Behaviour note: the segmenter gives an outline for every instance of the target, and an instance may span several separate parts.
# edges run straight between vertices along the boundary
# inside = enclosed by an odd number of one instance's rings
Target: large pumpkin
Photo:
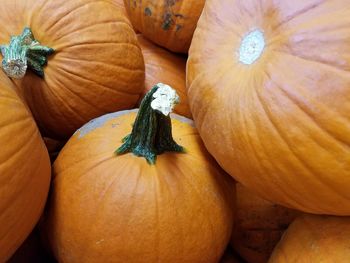
[[[88,263],[97,262],[204,262],[218,262],[228,242],[232,225],[232,206],[233,190],[231,178],[221,170],[207,152],[190,120],[179,116],[172,119],[173,136],[182,146],[177,145],[172,138],[170,118],[150,109],[151,99],[158,85],[147,94],[139,110],[135,124],[136,111],[123,111],[99,117],[79,129],[64,147],[54,164],[53,188],[46,226],[50,245],[58,261],[71,263],[80,262]],[[130,149],[135,154],[129,153],[116,157],[114,153],[118,147],[118,154]],[[158,156],[155,163],[156,155],[168,150],[183,152],[185,146],[186,153],[166,152]],[[132,134],[125,138],[133,125]],[[146,156],[147,160],[134,155]]]
[[[185,117],[192,118],[188,103],[186,88],[186,58],[182,56],[176,55],[162,48],[155,45],[146,39],[139,33],[137,36],[143,55],[145,63],[145,71],[146,71],[144,95],[153,87],[154,83],[162,82],[167,84],[174,88],[180,97],[180,102],[173,111]]]
[[[188,94],[192,113],[200,134],[208,150],[225,170],[243,184],[265,198],[274,202],[308,212],[341,215],[350,215],[350,31],[350,2],[346,0],[336,0],[322,1],[317,0],[271,1],[208,0],[197,27],[189,54],[187,69]]]
[[[268,263],[292,263],[296,262],[301,263],[322,263],[327,262],[348,263],[350,258],[350,217],[340,217],[308,215],[305,215],[297,219],[291,224],[276,247]]]
[[[266,263],[268,260],[275,246],[288,226],[295,218],[299,213],[296,211],[274,204],[261,198],[240,184],[236,184],[236,214],[234,228],[232,236],[231,243],[236,252],[248,263]]]
[[[196,25],[203,8],[205,0],[152,0],[144,0],[140,1],[134,0],[124,0],[126,10],[133,25],[136,29],[153,42],[174,52],[187,53],[189,48]]]
[[[30,27],[34,37],[41,45],[54,49],[54,54],[47,56],[47,66],[37,71],[40,75],[44,73],[44,77],[40,77],[28,70],[23,79],[16,81],[16,85],[30,107],[39,126],[46,136],[61,138],[66,138],[82,125],[91,119],[106,113],[129,108],[133,108],[136,104],[143,89],[144,75],[144,65],[141,51],[137,43],[136,36],[128,20],[119,7],[108,1],[79,0],[71,1],[52,1],[2,0],[0,7],[0,23],[4,25],[0,31],[0,44],[8,44],[12,35],[20,35],[25,27]],[[33,49],[38,47],[29,43],[28,66],[37,69],[39,61],[45,64],[45,57],[41,57],[36,64],[32,60]],[[13,71],[20,67],[14,64]],[[21,50],[28,47],[28,43]]]
[[[14,91],[14,87],[10,80],[0,71],[0,145],[1,145],[0,158],[0,262],[5,262],[16,250],[31,232],[38,220],[42,212],[46,199],[49,188],[50,176],[50,163],[47,151],[34,121],[28,110]]]

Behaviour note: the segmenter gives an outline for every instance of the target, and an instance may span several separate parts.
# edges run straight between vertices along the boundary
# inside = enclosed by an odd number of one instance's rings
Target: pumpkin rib
[[[47,89],[52,95],[56,100],[60,101],[61,105],[61,107],[65,107],[68,111],[67,114],[62,113],[64,112],[59,111],[57,112],[68,124],[73,114],[77,119],[83,120],[83,118],[70,106],[72,105],[67,104],[65,98],[62,98],[59,94],[56,89]],[[57,85],[58,82],[59,84],[59,86],[62,87],[62,83],[56,77],[55,79],[51,78],[47,78],[47,82],[53,82]]]
[[[125,21],[118,21],[112,20],[108,20],[98,23],[93,23],[86,26],[70,32],[64,35],[60,36],[61,37],[53,40],[58,41],[59,41],[63,39],[63,38],[67,38],[71,39],[71,38],[75,39],[72,36],[72,34],[80,33],[85,30],[88,29],[90,29],[94,27],[103,25],[108,26],[109,24],[113,25],[120,25],[125,24],[125,25],[130,27],[130,25]],[[62,49],[59,45],[58,48],[55,49],[58,50]],[[128,44],[132,45],[131,43]],[[64,45],[63,47],[65,47]]]
[[[331,131],[328,130],[328,128],[324,127],[323,123],[317,122],[315,118],[317,117],[317,113],[312,112],[310,107],[304,106],[305,102],[302,101],[293,94],[288,92],[288,90],[284,89],[281,85],[273,80],[271,81],[276,84],[276,88],[277,86],[281,92],[292,102],[294,102],[297,107],[301,110],[301,112],[305,113],[309,118],[320,130],[326,134],[332,139],[336,140],[337,142],[343,144],[341,145],[346,147],[344,148],[349,148],[350,146],[350,139],[349,142],[348,142],[344,140],[337,135],[336,137],[335,130]],[[326,106],[322,107],[325,108],[327,112],[336,113],[338,118],[340,114],[341,115],[341,119],[342,125],[346,125],[347,121],[347,119],[343,117],[341,112],[334,112],[330,107]],[[319,104],[318,106],[317,104],[318,108],[320,108]],[[285,77],[288,79],[288,76]],[[315,101],[315,99],[312,100]]]
[[[281,20],[281,22],[277,25],[279,29],[279,27],[287,25],[288,23],[299,16],[301,16],[319,7],[322,3],[323,2],[319,2],[317,3],[311,4],[300,10],[298,10],[293,14],[288,17],[285,18],[287,19]]]
[[[89,42],[83,41],[85,42],[75,43],[74,43],[69,46],[63,46],[67,49],[71,49],[84,47],[86,45],[102,45],[106,44],[110,45],[121,46],[126,45],[139,49],[139,47],[137,45],[128,43],[122,43],[104,42]],[[141,69],[136,69],[139,70]]]
[[[255,88],[256,97],[258,102],[259,102],[264,113],[271,126],[278,135],[287,148],[292,152],[295,158],[300,164],[304,169],[311,172],[308,167],[306,167],[298,155],[294,152],[293,148],[290,143],[285,140],[285,137],[272,119],[272,117],[268,111],[265,104],[264,103],[257,90]],[[282,184],[277,184],[277,180],[272,180],[269,182],[275,182],[273,183],[277,186],[274,190],[281,192],[286,196],[288,197],[289,202],[291,202],[293,206],[297,207],[301,207],[304,205],[298,200],[294,200],[291,196],[290,192],[284,188]],[[273,167],[277,167],[271,159],[270,163]],[[288,184],[290,188],[295,187],[291,184]],[[261,169],[265,170],[263,166],[260,166],[260,170]],[[264,153],[268,153],[268,151],[264,149]],[[259,145],[263,148],[266,148],[261,144]],[[268,171],[265,172],[268,173]]]
[[[279,88],[279,89],[290,101],[295,103],[302,113],[303,112],[307,116],[311,122],[315,124],[315,128],[316,127],[331,139],[332,139],[336,142],[340,143],[343,146],[341,147],[349,150],[350,146],[347,141],[342,140],[342,138],[340,138],[330,131],[319,122],[318,123],[315,119],[315,114],[311,112],[310,112],[309,108],[300,105],[300,101],[291,94],[289,94],[286,90],[282,88],[276,83]],[[314,142],[319,144],[318,145],[326,150],[327,150],[327,147],[321,145],[318,140],[317,140],[313,138]],[[329,112],[333,112],[328,106],[327,111]],[[346,119],[344,117],[344,124],[346,123]]]
[[[129,68],[125,68],[124,66],[117,65],[113,65],[110,67],[114,67],[121,70],[128,71],[142,71],[138,69]],[[67,60],[73,60],[77,62],[92,62],[88,60],[87,60],[72,58],[64,57],[60,57],[60,59]],[[93,61],[92,63],[96,64],[97,65],[110,65],[102,61]],[[62,67],[61,69],[66,69]],[[94,83],[96,83],[95,80]],[[139,93],[134,93],[137,94]]]
[[[100,108],[100,105],[94,105],[93,102],[90,102],[83,97],[84,96],[79,96],[71,87],[63,85],[63,84],[57,77],[56,82],[57,83],[59,83],[61,90],[65,90],[70,94],[68,95],[72,95],[77,98],[76,101],[79,101],[85,103],[88,107],[86,108],[95,108],[102,112],[103,110],[104,109]],[[69,72],[64,69],[61,70],[71,75],[78,76],[74,74]],[[72,113],[75,111],[71,108],[70,107],[70,112]],[[77,115],[79,114],[73,114],[79,118],[81,118]],[[69,119],[69,117],[67,117],[67,122]],[[98,85],[98,83],[94,82],[94,83]],[[115,90],[111,89],[109,90],[113,90],[113,91]],[[64,102],[64,100],[61,101]],[[93,82],[92,80],[91,82]],[[82,118],[81,120],[83,120]]]
[[[102,85],[101,83],[98,83],[93,80],[86,77],[85,76],[77,75],[73,72],[71,72],[64,68],[62,68],[60,69],[69,75],[73,76],[77,76],[83,80],[90,83],[98,84],[99,87],[102,87],[106,90],[112,91],[114,93],[125,95],[125,93],[117,89],[113,89],[113,88],[106,85]],[[133,93],[128,92],[131,94]]]
[[[343,74],[349,75],[350,78],[350,72],[347,70],[336,65],[327,64],[326,62],[318,60],[313,60],[309,58],[303,57],[294,53],[285,52],[277,50],[274,50],[274,52],[280,53],[287,56],[291,56],[297,59],[303,60],[304,62],[309,63],[316,66],[321,66],[327,69],[329,69],[333,71],[339,71]]]
[[[68,10],[68,12],[64,14],[61,14],[61,16],[57,18],[57,20],[53,22],[54,23],[49,26],[48,27],[48,28],[54,30],[54,26],[63,20],[60,18],[64,17],[62,18],[68,17],[73,13],[76,11],[80,10],[79,9],[92,4],[90,3],[92,2],[86,2],[84,3],[83,3],[70,10]],[[104,2],[102,1],[97,0],[94,2],[98,3],[96,2]]]
[[[309,175],[313,176],[315,179],[319,181],[319,186],[322,186],[323,188],[327,188],[329,189],[337,195],[341,196],[342,197],[346,200],[345,196],[333,187],[327,183],[325,183],[325,179],[322,178],[317,172],[313,171],[311,167],[295,152],[292,146],[292,143],[287,140],[286,138],[275,123],[270,119],[271,115],[267,113],[267,108],[263,107],[265,112],[269,119],[271,123],[281,138],[281,141],[283,141],[290,151],[299,162],[301,165],[301,167],[305,168],[305,169]],[[305,206],[305,204],[296,200],[293,200],[293,198],[289,198],[289,202],[294,202],[293,206],[297,207],[301,207]],[[290,196],[287,190],[287,193],[283,188],[283,192],[286,196]],[[262,104],[262,100],[259,95],[258,95],[260,103]],[[290,185],[289,183],[288,188],[292,187],[291,183]],[[281,185],[278,186],[280,190],[282,189]]]

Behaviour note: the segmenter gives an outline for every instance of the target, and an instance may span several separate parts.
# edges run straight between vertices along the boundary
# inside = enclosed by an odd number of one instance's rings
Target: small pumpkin
[[[13,83],[0,71],[0,143],[1,147],[0,156],[0,181],[1,179],[0,191],[0,262],[6,262],[27,237],[30,233],[39,219],[45,204],[49,188],[51,167],[47,151],[41,137],[36,125],[30,113],[16,93],[15,94]]]
[[[141,51],[137,43],[136,35],[132,28],[130,23],[119,7],[109,1],[78,0],[72,1],[50,1],[2,0],[0,7],[0,23],[7,26],[1,28],[0,35],[0,44],[2,44],[3,68],[13,78],[22,78],[14,81],[18,90],[29,106],[41,130],[45,136],[61,139],[68,138],[78,128],[91,119],[106,113],[134,107],[142,93],[144,80],[144,65]]]
[[[231,178],[224,173],[206,151],[190,120],[177,115],[171,120],[168,114],[176,100],[175,92],[166,85],[157,84],[145,97],[138,111],[125,111],[109,114],[95,119],[78,130],[63,148],[54,164],[52,194],[45,228],[52,251],[59,262],[81,263],[110,262],[201,262],[218,262],[228,243],[232,229],[232,205],[231,201],[234,196]],[[128,135],[132,126],[132,133]]]
[[[235,220],[234,228],[231,240],[232,248],[248,263],[266,263],[268,260],[274,248],[289,225],[300,213],[297,211],[280,206],[263,199],[237,182],[236,189],[236,197]]]
[[[145,95],[148,91],[152,89],[154,83],[159,82],[167,83],[169,85],[174,88],[180,97],[180,102],[174,110],[174,112],[191,119],[191,114],[188,103],[186,87],[186,58],[172,53],[162,48],[155,45],[146,39],[141,34],[137,34],[137,38],[143,54],[145,65],[145,89],[142,95]]]
[[[187,67],[188,97],[192,114],[200,135],[209,151],[223,168],[238,181],[264,198],[278,204],[308,212],[321,214],[350,215],[350,80],[349,76],[350,64],[350,22],[349,18],[350,2],[346,0],[314,1],[265,1],[207,0],[192,41]]]
[[[317,263],[330,262],[345,263],[349,262],[350,254],[350,218],[348,217],[322,216],[316,215],[304,215],[296,219],[289,227],[276,247],[268,263],[290,263],[294,262],[303,263]]]
[[[174,52],[187,53],[189,48],[196,25],[206,0],[184,0],[180,1],[176,0],[145,0],[141,1],[133,0],[124,0],[125,6],[131,22],[135,28],[151,41]]]

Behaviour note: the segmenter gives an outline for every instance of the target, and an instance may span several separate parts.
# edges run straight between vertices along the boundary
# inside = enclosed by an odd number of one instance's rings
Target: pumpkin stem
[[[0,46],[3,58],[2,63],[2,67],[4,71],[8,77],[18,79],[23,78],[27,70],[27,66],[35,72],[39,77],[44,77],[44,72],[43,68],[47,63],[47,56],[54,53],[54,49],[50,48],[46,46],[42,46],[34,37],[32,32],[30,28],[26,27],[23,31],[21,35],[17,36],[11,36],[10,43],[9,45],[4,45]]]
[[[142,101],[132,129],[132,132],[123,139],[123,144],[114,152],[118,155],[131,152],[137,156],[144,157],[149,164],[155,164],[157,155],[167,151],[180,152],[185,152],[184,148],[175,142],[172,136],[172,132],[171,119],[169,115],[175,105],[179,102],[179,98],[175,91],[170,86],[159,83],[152,88],[145,96]]]

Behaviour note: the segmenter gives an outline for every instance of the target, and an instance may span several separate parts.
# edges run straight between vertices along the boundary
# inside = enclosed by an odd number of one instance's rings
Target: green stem
[[[161,154],[167,151],[178,152],[185,152],[184,148],[176,143],[172,136],[172,132],[171,119],[169,115],[165,115],[161,112],[152,108],[151,103],[154,99],[153,95],[159,88],[159,84],[157,84],[147,93],[142,101],[132,129],[131,133],[123,139],[123,144],[114,152],[118,155],[131,152],[137,156],[144,157],[149,164],[155,164],[157,155]]]
[[[21,35],[17,36],[12,36],[10,40],[10,45],[1,45],[1,51],[3,58],[2,63],[2,67],[4,71],[9,77],[18,79],[23,78],[25,74],[28,67],[36,73],[39,77],[44,77],[44,72],[43,68],[47,63],[47,56],[54,53],[54,49],[41,45],[34,37],[32,31],[27,26],[23,31]]]

